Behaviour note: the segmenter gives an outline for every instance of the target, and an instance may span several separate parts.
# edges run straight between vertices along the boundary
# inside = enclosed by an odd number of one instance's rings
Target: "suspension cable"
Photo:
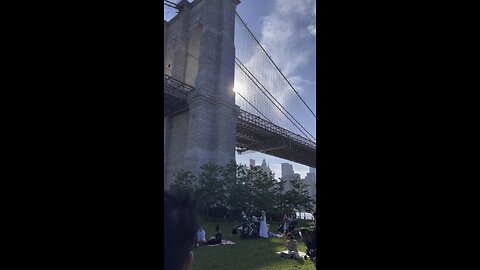
[[[247,100],[244,96],[237,92],[234,93],[238,94],[241,97],[250,105],[259,113],[269,122],[273,124],[271,120],[269,119],[260,111],[252,104]]]
[[[164,0],[164,5],[169,7],[174,8],[178,10],[178,8],[175,3],[172,2],[167,0]]]
[[[280,106],[290,117],[306,131],[311,137],[312,138],[316,141],[316,138],[311,134],[309,132],[302,124],[298,122],[296,118],[292,115],[290,113],[270,92],[267,89],[252,73],[235,55],[235,58],[242,66],[262,87]],[[274,102],[269,98],[272,103],[274,103]]]
[[[276,64],[257,39],[237,12],[236,13],[236,14],[242,23],[248,31],[252,36],[257,43],[268,58],[279,72],[287,82],[296,94],[309,110],[313,115],[316,119],[316,117],[315,113],[314,113],[303,99],[296,90],[290,82]]]
[[[247,74],[237,62],[235,62],[237,65],[255,85],[273,104],[293,125],[306,137],[308,138],[308,135],[305,134],[290,118],[274,103],[270,98],[258,85],[250,76],[251,75]]]

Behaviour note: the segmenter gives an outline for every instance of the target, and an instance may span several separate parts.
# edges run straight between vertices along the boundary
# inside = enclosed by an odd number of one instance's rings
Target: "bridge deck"
[[[236,148],[239,153],[247,151],[256,151],[316,168],[316,143],[301,136],[278,126],[244,110],[240,110],[240,114],[237,120]],[[187,98],[189,92],[195,89],[165,74],[164,79],[164,101],[165,109],[164,114],[169,114],[188,109]]]
[[[241,153],[245,151],[252,150],[300,163],[311,167],[316,168],[316,144],[313,142],[256,116],[243,110],[241,110],[237,123],[237,135],[236,137],[238,152]]]

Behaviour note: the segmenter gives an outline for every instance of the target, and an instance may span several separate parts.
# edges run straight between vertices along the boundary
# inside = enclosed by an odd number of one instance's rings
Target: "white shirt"
[[[198,230],[197,233],[197,237],[198,241],[206,241],[205,238],[205,231],[203,230]]]

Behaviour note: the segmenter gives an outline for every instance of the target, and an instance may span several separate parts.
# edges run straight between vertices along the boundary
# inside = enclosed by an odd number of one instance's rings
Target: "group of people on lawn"
[[[298,242],[294,239],[294,235],[289,231],[290,224],[293,222],[296,217],[295,213],[290,214],[286,213],[283,219],[284,223],[279,225],[283,227],[286,237],[286,244],[285,242],[286,251],[279,254],[283,257],[294,258],[299,258],[298,247]],[[200,227],[197,232],[197,246],[204,245],[214,245],[222,243],[222,236],[218,223],[215,228],[215,236],[210,238],[209,240],[206,240],[206,234],[204,228]],[[252,216],[251,220],[255,224],[260,224],[259,236],[264,238],[268,238],[268,227],[266,223],[266,215],[265,211],[261,211],[261,217]],[[242,210],[242,218],[246,219],[246,213]],[[315,212],[314,215],[314,226],[315,224]]]
[[[196,214],[195,200],[189,194],[175,193],[164,191],[164,259],[164,269],[177,270],[181,270],[190,269],[193,259],[193,255],[192,250],[195,245],[202,244],[212,245],[222,243],[222,235],[218,224],[215,229],[215,236],[206,241],[205,231],[203,227],[199,226],[197,212]],[[287,233],[287,239],[285,244],[288,252],[280,255],[287,257],[298,257],[298,244],[291,233]],[[260,237],[268,238],[268,231],[265,212],[262,210],[262,215],[258,221],[260,222]]]
[[[205,231],[203,227],[200,227],[197,232],[197,246],[204,245],[212,245],[221,244],[222,242],[222,236],[219,225],[217,224],[215,228],[215,236],[210,238],[209,240],[206,240],[206,235]]]
[[[261,211],[261,216],[262,217],[258,218],[254,215],[252,216],[251,220],[257,227],[259,224],[259,236],[263,238],[268,238],[269,236],[268,231],[268,227],[266,221],[266,215],[265,211]],[[245,219],[247,218],[245,211],[242,211],[242,218]]]
[[[217,224],[215,228],[215,236],[210,238],[209,240],[206,240],[206,233],[202,225],[197,232],[197,241],[196,245],[198,246],[205,245],[212,245],[221,244],[222,242],[222,236],[219,225]],[[266,219],[265,211],[260,212],[262,214],[260,218],[259,219],[253,215],[252,220],[255,223],[259,223],[260,225],[260,229],[259,233],[260,237],[267,238],[268,238],[268,228],[266,223]],[[242,212],[242,216],[245,215],[245,212]]]

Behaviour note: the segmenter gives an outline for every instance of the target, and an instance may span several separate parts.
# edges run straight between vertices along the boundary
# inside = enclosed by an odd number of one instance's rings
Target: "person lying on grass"
[[[222,242],[222,235],[220,231],[219,225],[217,224],[215,228],[215,237],[211,237],[207,242],[208,245],[212,245],[221,244]]]
[[[289,258],[299,258],[298,249],[298,244],[296,240],[294,238],[292,233],[288,233],[287,235],[286,246],[287,252],[281,252],[280,256],[282,257]]]

